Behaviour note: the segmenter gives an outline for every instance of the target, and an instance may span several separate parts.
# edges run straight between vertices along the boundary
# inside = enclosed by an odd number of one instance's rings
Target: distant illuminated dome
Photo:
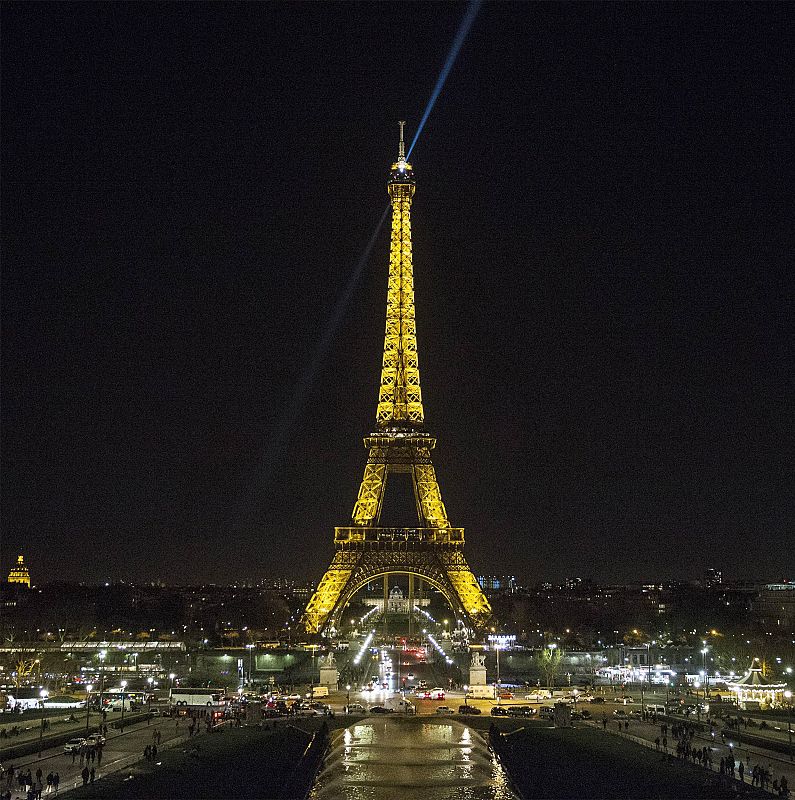
[[[24,584],[26,587],[30,588],[31,582],[29,572],[27,567],[24,563],[24,556],[19,554],[16,566],[11,569],[8,576],[8,582]]]

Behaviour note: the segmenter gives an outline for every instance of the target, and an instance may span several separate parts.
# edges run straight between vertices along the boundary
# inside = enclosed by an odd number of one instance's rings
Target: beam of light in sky
[[[462,47],[481,5],[481,0],[470,0],[467,11],[460,25],[452,46],[435,86],[408,151],[406,158],[408,160],[441,91]]]
[[[291,429],[300,416],[306,394],[311,388],[317,374],[320,369],[347,309],[355,288],[368,261],[374,246],[390,211],[391,206],[387,205],[354,269],[349,278],[344,290],[337,301],[310,363],[302,373],[298,381],[292,400],[282,415],[271,437],[270,445],[265,455],[264,464],[265,480],[269,479],[281,456],[281,451],[289,435]]]

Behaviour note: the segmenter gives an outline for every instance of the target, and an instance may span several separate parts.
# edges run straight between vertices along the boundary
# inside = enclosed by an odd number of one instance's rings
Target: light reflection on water
[[[506,776],[479,733],[456,721],[424,722],[416,719],[387,718],[364,720],[334,735],[330,752],[310,794],[311,800],[393,800],[397,796],[403,800],[515,800],[515,794],[510,790]]]

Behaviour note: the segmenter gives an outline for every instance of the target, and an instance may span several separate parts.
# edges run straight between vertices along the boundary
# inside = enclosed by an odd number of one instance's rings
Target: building
[[[761,624],[767,628],[777,628],[784,631],[795,631],[795,581],[786,583],[768,584],[762,587],[756,599],[752,601],[752,610],[759,617]]]
[[[702,583],[705,588],[710,589],[716,588],[722,584],[722,571],[713,568],[709,568],[704,571],[703,576]]]
[[[478,576],[477,581],[481,588],[486,592],[503,591],[513,593],[517,591],[517,582],[515,576]]]
[[[24,557],[20,554],[17,559],[17,563],[10,571],[8,577],[8,583],[23,584],[29,589],[31,585],[31,581],[28,569],[24,562]]]

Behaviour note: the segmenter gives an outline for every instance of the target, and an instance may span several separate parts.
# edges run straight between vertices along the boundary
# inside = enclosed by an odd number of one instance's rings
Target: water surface
[[[507,777],[480,734],[466,725],[452,720],[426,721],[416,718],[387,717],[366,719],[333,734],[330,752],[310,794],[311,800],[393,800],[398,797],[402,800],[516,800],[516,796],[509,787]]]

